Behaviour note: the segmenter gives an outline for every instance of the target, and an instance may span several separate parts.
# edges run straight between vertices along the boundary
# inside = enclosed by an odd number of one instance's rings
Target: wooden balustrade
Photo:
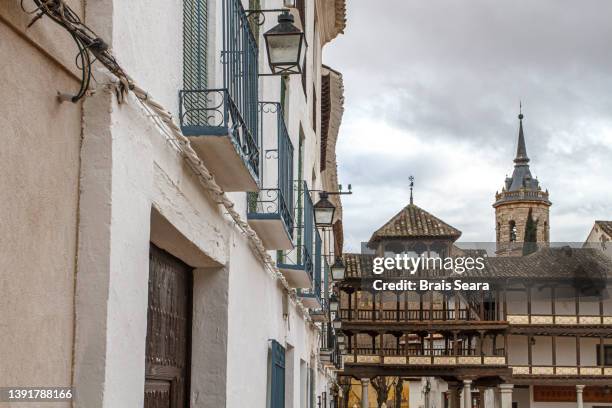
[[[427,309],[420,310],[420,309],[399,310],[395,309],[382,309],[384,310],[364,309],[352,310],[344,308],[340,310],[340,319],[347,321],[380,321],[384,322],[403,321],[427,321],[431,320],[438,321],[453,321],[457,320],[464,321],[477,321],[476,316],[471,315],[468,309],[451,310],[435,309],[431,310]],[[486,315],[487,318],[493,318],[493,316]]]
[[[575,325],[579,326],[596,325],[612,325],[612,316],[600,315],[569,315],[547,314],[508,314],[507,320],[510,324],[521,325]]]
[[[400,356],[475,356],[479,357],[477,349],[458,349],[457,354],[453,354],[453,348],[425,348],[421,350],[420,348],[410,348],[407,350],[403,347],[383,347],[382,350],[378,347],[357,347],[346,352],[350,354],[367,355]],[[505,349],[501,348],[497,348],[492,355],[485,353],[484,356],[494,357],[499,356],[505,356]]]
[[[601,376],[606,377],[612,377],[612,366],[586,366],[536,365],[521,365],[517,366],[511,366],[514,376],[521,376],[582,376],[597,377]]]
[[[505,356],[475,356],[453,355],[436,355],[432,354],[424,355],[420,354],[414,355],[402,355],[358,354],[344,354],[343,359],[345,364],[385,364],[417,366],[507,366],[507,360]]]

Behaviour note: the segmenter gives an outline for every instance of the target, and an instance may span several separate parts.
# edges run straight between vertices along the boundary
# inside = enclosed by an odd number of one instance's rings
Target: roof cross
[[[411,175],[410,177],[409,175],[410,187],[410,204],[413,204],[413,192],[414,182],[415,178]]]

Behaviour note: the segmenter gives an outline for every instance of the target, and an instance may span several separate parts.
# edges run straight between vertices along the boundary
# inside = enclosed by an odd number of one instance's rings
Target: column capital
[[[473,380],[471,379],[464,379],[463,382],[464,386],[470,386],[473,382]]]
[[[577,392],[583,392],[583,391],[585,387],[585,385],[576,385],[576,388]]]
[[[514,387],[514,385],[512,384],[500,384],[498,388],[499,388],[500,392],[505,393],[511,393]]]
[[[362,384],[366,384],[370,382],[370,378],[361,378],[360,380]]]

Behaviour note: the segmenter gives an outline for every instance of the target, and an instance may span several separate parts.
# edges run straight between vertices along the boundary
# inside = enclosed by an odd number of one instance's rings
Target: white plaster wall
[[[575,339],[570,337],[558,337],[556,340],[556,346],[557,352],[556,357],[558,366],[576,366],[576,350]]]
[[[506,294],[507,314],[527,314],[527,301],[526,303],[527,296],[525,291],[508,290]]]
[[[508,365],[528,365],[527,344],[527,336],[509,335],[508,338]]]
[[[56,98],[57,90],[72,91],[79,85],[69,68],[75,51],[65,37],[50,22],[40,23],[26,32],[25,27],[31,18],[21,11],[18,2],[1,2],[0,7],[0,118],[0,136],[2,143],[0,150],[0,190],[2,194],[0,201],[0,386],[67,386],[71,385],[74,311],[74,283],[76,267],[79,154],[81,139],[81,104],[59,104]],[[38,45],[49,51],[47,56],[37,49]],[[62,403],[48,405],[52,407],[68,406]],[[56,34],[57,42],[46,39]]]
[[[535,343],[532,347],[532,355],[533,365],[552,365],[552,340],[550,337],[540,336],[534,336]],[[525,348],[523,352],[528,352]]]

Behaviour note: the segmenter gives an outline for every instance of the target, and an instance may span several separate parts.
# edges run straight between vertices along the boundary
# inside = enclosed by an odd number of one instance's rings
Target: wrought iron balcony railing
[[[180,120],[183,133],[187,136],[206,136],[211,137],[230,136],[236,150],[244,161],[255,182],[259,182],[258,113],[258,47],[244,9],[240,0],[222,0],[223,16],[223,48],[221,52],[221,59],[223,66],[223,86],[213,89],[202,89],[197,87],[204,85],[202,81],[186,84],[189,88],[180,92]],[[206,61],[198,45],[203,41],[191,37],[185,44],[184,54],[190,56],[190,65],[205,65]],[[195,36],[206,36],[206,26],[193,31]]]
[[[282,221],[287,235],[292,238],[294,228],[294,213],[293,170],[294,148],[289,136],[285,122],[282,107],[278,102],[259,102],[259,119],[260,133],[263,143],[260,178],[261,188],[260,192],[248,194],[248,219],[273,220],[277,219]],[[268,143],[270,148],[265,148]]]
[[[341,366],[342,360],[342,353],[340,350],[336,335],[336,334],[329,323],[323,323],[320,338],[320,352],[321,358],[324,363],[328,363],[338,368]]]
[[[277,266],[283,271],[302,271],[306,273],[310,280],[310,285],[300,287],[310,288],[313,282],[314,266],[314,236],[315,230],[313,206],[311,197],[306,181],[295,181],[294,185],[296,201],[296,226],[294,234],[294,238],[296,245],[294,249],[285,251],[278,251]]]
[[[322,266],[324,261],[322,254],[322,242],[319,232],[315,231],[314,260],[313,280],[313,284],[311,288],[299,290],[299,297],[304,298],[315,300],[318,310],[322,307]]]
[[[182,131],[185,136],[224,136],[229,135],[237,152],[242,158],[254,178],[258,181],[260,170],[260,152],[257,139],[257,130],[248,125],[227,89],[211,89],[207,90],[180,90],[180,119]]]

